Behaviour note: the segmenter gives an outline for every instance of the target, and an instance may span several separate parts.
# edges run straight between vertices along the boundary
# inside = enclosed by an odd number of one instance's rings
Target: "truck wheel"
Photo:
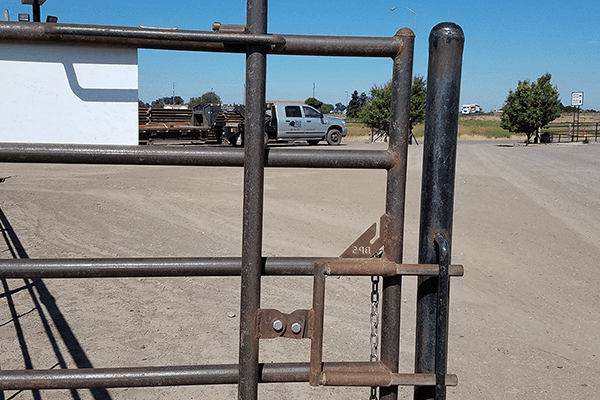
[[[266,148],[268,144],[269,140],[269,137],[265,131],[264,136],[264,147]]]
[[[307,140],[307,143],[312,146],[316,145],[321,141],[319,140]]]
[[[342,136],[340,131],[336,129],[332,129],[328,131],[326,136],[326,140],[329,145],[338,145],[340,144],[342,140]]]

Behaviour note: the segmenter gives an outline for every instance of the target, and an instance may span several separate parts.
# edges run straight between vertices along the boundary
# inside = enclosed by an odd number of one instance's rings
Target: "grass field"
[[[500,118],[493,115],[482,115],[471,117],[460,117],[458,131],[459,139],[471,139],[475,140],[496,139],[505,139],[511,137],[511,133],[499,127]],[[348,135],[348,140],[362,140],[371,136],[371,129],[359,122],[351,122],[347,121]],[[413,134],[418,138],[424,137],[424,124],[418,124],[413,129]]]
[[[459,140],[470,140],[521,139],[525,140],[525,135],[514,135],[500,127],[500,114],[482,114],[484,115],[464,116],[459,116],[458,137]],[[348,128],[348,140],[370,140],[371,129],[361,123],[357,122],[347,121],[346,125]],[[600,122],[600,113],[580,113],[580,123]],[[552,123],[568,123],[572,122],[573,114],[563,114]],[[421,138],[424,136],[424,124],[419,124],[414,127],[413,132],[416,138]]]

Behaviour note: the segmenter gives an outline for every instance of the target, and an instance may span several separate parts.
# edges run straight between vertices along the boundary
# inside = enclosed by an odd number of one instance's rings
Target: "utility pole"
[[[312,97],[315,98],[315,83],[313,83],[313,92]]]
[[[33,3],[33,22],[41,22],[41,12],[40,7],[39,0],[34,0]]]
[[[33,11],[33,22],[41,22],[41,15],[40,6],[45,3],[46,0],[21,0],[21,4],[32,5]]]

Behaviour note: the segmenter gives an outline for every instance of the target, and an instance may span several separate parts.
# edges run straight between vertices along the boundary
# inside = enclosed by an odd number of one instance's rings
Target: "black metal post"
[[[34,0],[33,3],[32,7],[33,9],[33,22],[41,22],[41,14],[39,0]]]
[[[446,397],[446,378],[447,362],[448,340],[448,327],[449,317],[448,319],[449,305],[449,261],[450,253],[449,244],[441,233],[436,233],[434,240],[438,248],[439,270],[437,307],[436,320],[437,324],[436,333],[435,370],[436,377],[435,396],[435,400],[444,400]]]
[[[266,74],[266,49],[261,46],[251,45],[247,47],[246,60],[246,114],[244,168],[244,191],[242,249],[240,330],[239,357],[239,375],[238,398],[245,400],[255,400],[258,396],[259,366],[258,362],[259,352],[258,315],[260,306],[262,251],[264,168],[264,125]],[[267,0],[247,0],[247,27],[249,34],[267,34]]]
[[[451,246],[458,118],[462,56],[464,37],[462,29],[454,23],[441,23],[432,29],[429,39],[429,55],[424,146],[420,228],[419,241],[419,263],[438,263],[438,257],[434,240],[436,234],[441,233],[447,241],[450,250]],[[420,373],[433,372],[435,368],[436,330],[436,320],[438,293],[438,278],[418,278],[415,372]],[[418,400],[433,399],[435,395],[435,386],[421,386],[415,388],[414,398]]]
[[[397,32],[395,37],[403,42],[403,48],[394,59],[393,69],[389,151],[395,155],[394,166],[388,170],[386,200],[386,213],[388,217],[387,236],[385,240],[385,257],[398,263],[402,262],[405,203],[408,139],[410,132],[410,94],[412,79],[414,40],[414,34],[408,27]],[[383,277],[382,310],[381,337],[381,361],[391,372],[398,372],[399,363],[400,337],[401,288],[402,277]],[[385,400],[397,400],[398,386],[380,388],[380,399]]]

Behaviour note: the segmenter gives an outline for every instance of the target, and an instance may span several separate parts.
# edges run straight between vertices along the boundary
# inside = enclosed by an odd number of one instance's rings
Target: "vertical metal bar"
[[[322,370],[322,360],[324,324],[325,279],[325,274],[324,267],[321,263],[315,270],[313,290],[313,307],[311,349],[310,360],[310,368],[309,383],[313,386],[319,386],[320,382],[320,377]]]
[[[259,369],[258,360],[259,353],[258,314],[260,306],[263,211],[264,163],[264,145],[263,141],[266,79],[266,49],[259,46],[248,46],[246,57],[246,97],[244,173],[244,190],[241,281],[240,335],[239,352],[239,375],[238,398],[246,400],[257,400],[258,392]],[[247,0],[247,26],[249,34],[265,34],[267,30],[267,0]]]
[[[432,29],[429,39],[429,53],[423,167],[419,245],[419,263],[438,263],[434,238],[436,233],[442,233],[451,247],[457,136],[460,84],[464,38],[463,30],[455,23],[441,23]],[[435,368],[435,347],[438,277],[420,277],[418,281],[415,362],[415,373],[432,373]],[[421,386],[415,388],[414,398],[418,400],[431,399],[435,397],[434,386]]]
[[[389,150],[395,154],[395,165],[388,171],[387,182],[386,205],[387,222],[385,244],[385,256],[390,260],[401,263],[403,254],[403,241],[408,141],[410,130],[410,96],[412,81],[414,35],[408,28],[404,28],[395,35],[398,39],[406,42],[401,53],[395,57],[393,67]],[[383,277],[381,336],[381,361],[391,372],[398,372],[400,343],[401,277]],[[397,400],[398,386],[380,387],[380,399],[385,400]]]
[[[33,17],[33,22],[41,22],[41,12],[40,7],[39,0],[34,0],[32,5]]]
[[[448,339],[448,331],[449,293],[449,280],[448,269],[450,264],[449,260],[450,256],[449,244],[441,233],[435,235],[435,242],[438,248],[439,268],[437,309],[436,321],[437,319],[436,338],[435,367],[436,382],[435,395],[435,400],[444,400],[446,397],[446,381],[447,361]]]

